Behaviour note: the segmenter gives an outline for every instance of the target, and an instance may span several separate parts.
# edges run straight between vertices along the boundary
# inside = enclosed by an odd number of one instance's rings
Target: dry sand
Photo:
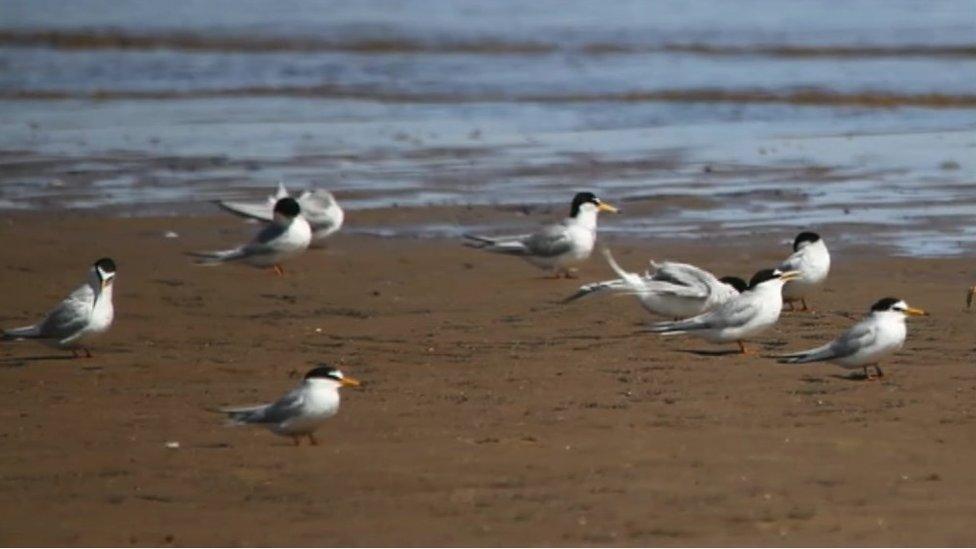
[[[691,352],[723,349],[693,340],[637,334],[647,316],[631,298],[595,298],[559,305],[581,282],[541,280],[539,271],[517,260],[461,248],[456,242],[342,236],[291,264],[285,278],[242,267],[193,267],[181,252],[238,241],[254,228],[229,217],[111,219],[97,216],[22,214],[0,220],[1,327],[31,322],[78,283],[90,261],[109,253],[119,262],[116,326],[94,346],[95,358],[74,360],[28,341],[0,345],[0,542],[4,545],[912,545],[976,545],[976,315],[963,311],[963,295],[974,274],[971,261],[903,259],[850,251],[837,253],[828,288],[813,301],[817,314],[789,314],[759,341],[767,352],[809,347],[848,325],[878,298],[894,294],[934,314],[911,323],[906,348],[888,362],[883,382],[854,381],[833,365],[785,366],[761,357],[711,356]],[[367,382],[361,390],[345,390],[342,412],[320,431],[321,446],[297,448],[261,429],[229,428],[207,406],[254,403],[280,395],[317,361],[326,361]],[[781,245],[615,243],[618,260],[634,268],[653,255],[695,262],[725,275],[730,265],[768,266],[786,254]],[[608,268],[596,257],[581,270],[582,282],[608,276]]]

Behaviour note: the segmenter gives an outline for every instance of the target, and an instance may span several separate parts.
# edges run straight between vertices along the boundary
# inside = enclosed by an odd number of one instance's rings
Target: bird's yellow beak
[[[341,386],[348,387],[358,387],[361,385],[360,381],[350,377],[344,377],[341,381]]]
[[[928,312],[921,309],[914,308],[909,306],[905,311],[906,314],[914,316],[929,316]]]
[[[780,276],[781,280],[786,281],[796,280],[802,278],[802,272],[794,270],[790,271],[783,272]]]
[[[598,206],[598,211],[612,213],[619,213],[619,210],[615,207],[607,203],[601,201]]]

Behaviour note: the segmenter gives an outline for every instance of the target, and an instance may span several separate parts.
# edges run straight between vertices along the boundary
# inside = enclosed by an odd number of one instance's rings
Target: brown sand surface
[[[767,353],[812,346],[846,326],[880,296],[895,295],[932,312],[932,317],[911,320],[906,348],[887,363],[883,382],[846,380],[847,372],[830,365],[785,366],[763,357],[711,356],[693,352],[723,349],[699,341],[637,333],[646,315],[630,297],[589,298],[567,305],[559,304],[581,281],[541,280],[540,272],[518,260],[461,248],[456,241],[389,239],[345,235],[291,263],[284,278],[244,267],[195,268],[181,253],[238,241],[254,228],[230,217],[112,219],[100,216],[17,214],[0,219],[1,327],[30,323],[79,282],[91,260],[110,253],[119,263],[116,326],[94,346],[95,359],[62,360],[64,354],[30,342],[0,343],[0,544],[133,545],[976,545],[976,315],[964,312],[963,294],[973,275],[971,260],[894,258],[842,250],[813,314],[790,314],[758,341]],[[329,361],[366,383],[360,390],[345,390],[342,411],[319,432],[321,446],[297,448],[261,429],[229,428],[207,407],[254,403],[279,396],[317,361]],[[717,241],[660,245],[644,242],[613,242],[618,260],[634,269],[653,255],[690,261],[723,274],[774,264],[786,251],[775,244],[727,246]],[[610,271],[596,256],[581,271],[582,282],[607,277]]]

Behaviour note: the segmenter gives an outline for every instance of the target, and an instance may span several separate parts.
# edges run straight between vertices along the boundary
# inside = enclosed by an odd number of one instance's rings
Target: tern
[[[777,269],[764,269],[754,275],[747,290],[727,301],[711,311],[684,320],[655,323],[651,327],[649,331],[666,335],[683,334],[693,334],[713,343],[737,342],[741,353],[747,353],[743,340],[764,331],[776,323],[782,310],[782,288],[785,283],[799,276],[797,271],[781,271]]]
[[[518,256],[538,267],[553,273],[556,279],[563,273],[568,279],[572,277],[570,268],[588,259],[594,247],[596,235],[598,212],[618,213],[618,209],[602,201],[591,192],[582,192],[575,195],[571,205],[570,216],[557,223],[548,225],[531,234],[505,237],[491,237],[472,235],[464,235],[471,241],[464,244],[468,246],[496,253]]]
[[[790,305],[790,310],[794,310],[794,302],[798,301],[802,303],[802,311],[809,311],[806,299],[813,290],[825,281],[829,272],[831,261],[829,252],[823,240],[817,233],[809,232],[802,232],[795,238],[793,246],[794,251],[778,268],[784,271],[795,270],[800,272],[801,276],[785,285],[783,289],[783,300]]]
[[[889,297],[876,301],[865,318],[844,332],[839,337],[824,345],[809,350],[777,356],[780,362],[794,364],[828,361],[849,369],[862,368],[866,379],[875,379],[868,374],[867,366],[873,366],[878,378],[884,375],[878,364],[882,358],[902,348],[907,334],[906,315],[928,316],[926,311],[908,306],[906,302],[898,298]]]
[[[295,199],[301,208],[302,214],[310,225],[312,232],[311,246],[319,246],[328,238],[340,230],[344,221],[344,212],[330,192],[322,189],[303,190]],[[216,202],[220,207],[229,212],[242,217],[268,222],[274,221],[273,207],[279,199],[291,197],[283,183],[279,182],[276,193],[272,195],[263,203],[230,201],[224,200]]]
[[[76,358],[79,348],[84,351],[86,358],[93,356],[85,343],[108,330],[112,324],[114,316],[113,298],[113,289],[117,266],[111,258],[102,258],[95,262],[89,270],[88,280],[62,301],[37,324],[3,331],[2,340],[35,339],[47,345],[61,349],[70,349]]]
[[[343,375],[341,371],[333,367],[323,364],[307,372],[300,385],[272,403],[253,406],[223,408],[218,411],[228,415],[233,425],[262,425],[277,435],[291,437],[296,447],[300,444],[301,437],[307,437],[311,445],[318,445],[314,433],[324,421],[338,413],[340,402],[339,388],[344,387],[355,387],[360,385],[359,381]]]
[[[653,271],[648,270],[642,275],[625,271],[614,259],[609,250],[604,249],[603,253],[608,263],[619,278],[585,285],[563,302],[572,301],[581,297],[604,291],[634,294],[646,310],[652,314],[677,319],[691,317],[708,311],[738,295],[747,288],[746,282],[737,277],[730,276],[719,279],[709,272],[689,264],[666,261],[659,263],[652,260],[648,263]]]
[[[229,250],[206,252],[194,252],[190,254],[198,259],[197,263],[204,265],[216,265],[230,261],[241,262],[257,267],[272,267],[279,276],[284,272],[280,263],[302,253],[308,248],[311,240],[311,230],[308,223],[301,214],[301,208],[296,200],[287,197],[279,199],[275,204],[273,221],[262,229],[250,243]]]

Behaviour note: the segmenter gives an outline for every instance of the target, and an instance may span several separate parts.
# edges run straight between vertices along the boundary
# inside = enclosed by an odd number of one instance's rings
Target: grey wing
[[[281,236],[287,231],[288,227],[277,223],[272,223],[267,225],[256,235],[252,241],[243,247],[242,252],[246,255],[250,256],[271,253],[275,251],[270,243]]]
[[[571,251],[573,244],[570,238],[565,225],[561,223],[545,226],[539,231],[530,235],[522,241],[524,245],[530,255],[542,257],[555,257]]]
[[[301,390],[297,387],[272,404],[223,408],[220,411],[229,415],[230,419],[236,423],[280,423],[292,417],[300,410],[304,400]]]
[[[799,270],[803,261],[803,249],[792,254],[781,263],[777,268],[782,271]]]
[[[711,328],[718,329],[735,327],[744,325],[755,316],[759,306],[751,299],[734,299],[726,302],[714,310],[699,316],[700,328]]]
[[[264,409],[263,418],[263,422],[272,423],[279,423],[287,420],[295,416],[300,412],[304,402],[304,393],[300,388],[296,388],[285,395]]]
[[[39,337],[62,340],[73,335],[88,325],[94,303],[94,291],[87,284],[78,288],[49,313],[39,325]]]
[[[650,331],[659,333],[678,332],[705,329],[719,329],[737,326],[744,324],[755,314],[757,307],[751,300],[743,299],[729,300],[716,309],[690,318],[678,321],[670,321],[655,323],[650,327]]]
[[[831,360],[848,357],[855,354],[862,349],[873,344],[877,337],[876,327],[871,322],[863,321],[848,329],[836,339],[822,346],[794,353],[779,356],[780,362],[791,363],[804,363]]]
[[[876,341],[878,335],[876,327],[872,322],[862,321],[850,328],[834,341],[830,344],[831,358],[843,358],[854,354],[862,349],[871,345]]]

